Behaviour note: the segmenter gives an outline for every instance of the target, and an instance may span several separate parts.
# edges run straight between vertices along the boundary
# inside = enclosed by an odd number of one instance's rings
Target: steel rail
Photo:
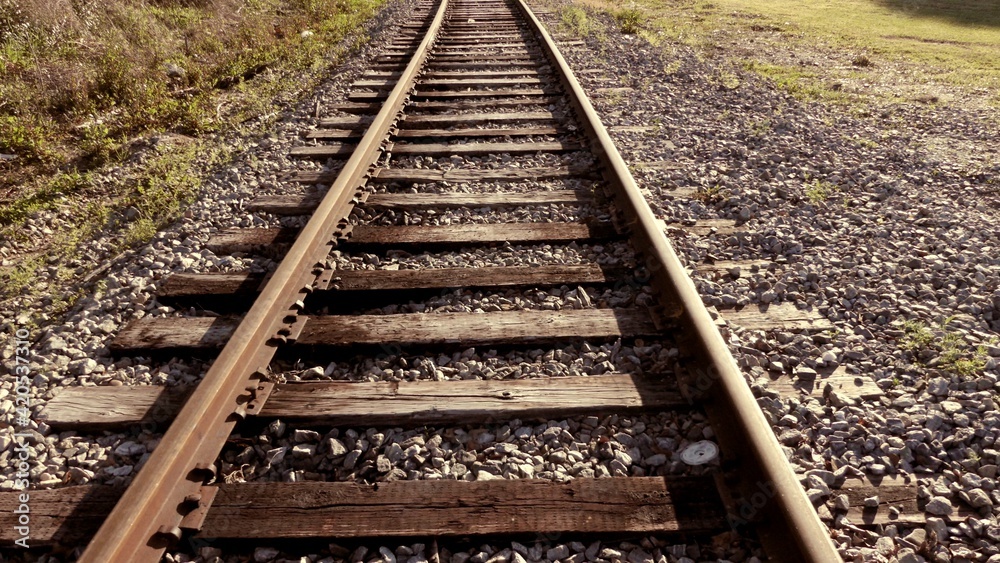
[[[206,470],[211,467],[236,423],[241,406],[250,398],[246,393],[256,387],[256,374],[264,373],[276,349],[271,340],[294,319],[297,301],[304,298],[317,275],[316,268],[324,265],[336,235],[343,226],[363,182],[398,117],[442,25],[449,0],[441,0],[438,10],[423,40],[358,146],[262,292],[172,424],[157,447],[82,554],[79,563],[153,563],[159,561],[165,549],[180,537],[184,516],[207,503],[199,497]]]
[[[627,166],[571,69],[552,39],[524,0],[516,0],[551,61],[559,70],[560,79],[592,142],[592,149],[604,165],[604,177],[617,191],[617,200],[629,217],[629,227],[645,247],[648,268],[661,297],[680,307],[680,322],[695,353],[685,366],[696,376],[695,386],[713,421],[724,421],[736,415],[740,424],[712,424],[725,452],[755,461],[755,465],[739,465],[747,470],[738,484],[745,499],[752,499],[749,513],[736,516],[749,521],[766,523],[755,527],[770,558],[777,561],[826,563],[841,560],[826,529],[790,467],[777,440],[699,294],[636,184]]]

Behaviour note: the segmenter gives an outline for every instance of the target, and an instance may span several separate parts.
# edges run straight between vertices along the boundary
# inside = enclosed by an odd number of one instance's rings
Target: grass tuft
[[[870,67],[875,66],[873,62],[867,55],[863,54],[859,54],[852,59],[851,64],[856,67]]]
[[[584,37],[590,34],[593,29],[593,22],[591,22],[585,10],[581,8],[573,6],[564,6],[560,8],[560,23],[562,28],[571,33],[579,37]]]
[[[807,184],[805,193],[808,200],[814,204],[824,202],[832,195],[838,191],[838,188],[835,184],[817,179],[814,179],[811,183]]]
[[[945,319],[935,331],[922,322],[916,321],[907,321],[903,324],[904,336],[898,345],[902,349],[916,355],[925,350],[933,351],[937,356],[928,364],[965,378],[977,376],[985,367],[988,356],[985,345],[972,349],[961,335],[948,329],[948,325],[951,319]]]
[[[641,10],[631,7],[615,11],[613,15],[619,25],[621,33],[633,35],[639,34],[643,29],[643,23],[646,18],[645,14]]]

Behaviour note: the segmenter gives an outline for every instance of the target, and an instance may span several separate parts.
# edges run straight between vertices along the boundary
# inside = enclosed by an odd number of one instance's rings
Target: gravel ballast
[[[801,102],[752,75],[741,73],[737,88],[721,87],[716,78],[724,60],[699,57],[684,46],[653,46],[608,28],[601,38],[563,51],[576,70],[597,68],[642,95],[593,96],[605,125],[662,125],[650,134],[612,133],[629,162],[671,161],[672,169],[639,169],[634,172],[659,217],[675,223],[726,217],[738,223],[736,234],[674,239],[682,259],[691,265],[714,260],[774,259],[777,268],[695,279],[706,305],[724,311],[737,304],[786,303],[813,307],[836,325],[836,331],[815,335],[731,329],[730,345],[750,384],[766,390],[769,372],[803,376],[815,369],[838,366],[873,379],[886,394],[878,400],[787,398],[763,391],[758,399],[821,514],[829,516],[835,541],[847,561],[1000,561],[1000,491],[996,487],[1000,417],[996,413],[1000,355],[1000,205],[995,166],[958,164],[936,159],[926,135],[971,149],[998,137],[985,116],[958,108],[891,106],[860,119],[819,104]],[[246,213],[243,205],[257,195],[287,193],[278,176],[292,169],[318,169],[322,164],[287,159],[287,153],[315,123],[315,105],[338,102],[414,3],[392,3],[373,26],[376,41],[307,100],[277,122],[273,137],[234,140],[243,157],[208,180],[201,197],[179,222],[113,264],[96,293],[80,300],[64,319],[42,319],[34,351],[33,414],[63,387],[76,385],[185,384],[196,382],[208,367],[201,361],[172,359],[151,364],[109,357],[107,345],[129,320],[180,313],[155,301],[155,291],[169,273],[274,269],[268,260],[216,256],[202,247],[221,228],[302,225],[302,218]],[[410,430],[361,428],[321,432],[274,423],[245,450],[223,452],[223,474],[234,480],[573,478],[579,476],[680,474],[692,470],[676,458],[684,444],[713,437],[710,426],[696,416],[650,415],[609,420],[580,417],[560,421]],[[505,353],[477,349],[448,355],[394,355],[370,361],[288,365],[288,380],[347,379],[361,381],[491,379],[628,372],[668,372],[678,351],[667,342],[614,342]],[[758,554],[736,539],[676,545],[653,537],[604,543],[541,537],[530,543],[498,542],[480,546],[331,546],[322,552],[292,555],[264,545],[241,559],[211,546],[167,555],[168,561],[428,561],[433,555],[455,563],[525,561],[755,561]],[[44,423],[32,423],[31,485],[40,489],[87,483],[127,483],[157,445],[163,429],[103,434],[52,433]],[[339,269],[364,269],[599,263],[618,266],[635,263],[627,242],[596,245],[522,246],[383,256],[344,252],[335,257]],[[817,471],[846,472],[871,475],[914,475],[927,526],[889,525],[867,531],[850,523],[843,495],[816,480]],[[560,288],[545,292],[457,292],[370,313],[481,311],[514,308],[641,306],[652,300],[645,288]],[[386,224],[602,219],[601,209],[550,205],[542,211],[521,208],[382,215],[376,219]],[[586,162],[584,153],[519,157],[392,158],[391,165],[442,169],[553,166]],[[0,490],[13,490],[13,430],[0,429]],[[46,305],[39,301],[3,311],[0,322],[17,327]],[[541,181],[483,190],[563,189],[563,182]],[[13,383],[0,382],[0,411],[13,411]],[[955,526],[943,520],[963,507],[976,515]],[[418,191],[479,191],[479,187],[426,185]],[[589,90],[609,86],[589,73],[579,77]],[[672,189],[699,188],[697,199],[672,197]],[[315,463],[307,460],[310,447],[324,455]],[[2,357],[12,359],[15,350],[5,343]],[[366,224],[377,215],[357,215]]]

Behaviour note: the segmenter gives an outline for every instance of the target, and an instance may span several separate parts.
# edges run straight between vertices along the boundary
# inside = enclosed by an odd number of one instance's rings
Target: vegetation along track
[[[77,487],[35,493],[35,533],[55,542],[95,533],[79,561],[155,561],[180,540],[217,539],[361,538],[563,534],[569,537],[646,534],[711,537],[734,528],[776,561],[833,561],[839,558],[708,312],[571,71],[529,8],[519,1],[445,1],[420,5],[420,21],[403,26],[396,41],[352,91],[346,103],[324,109],[332,112],[310,136],[316,143],[295,149],[295,156],[328,163],[323,169],[303,165],[288,181],[318,187],[301,195],[261,198],[250,205],[273,214],[310,217],[297,227],[223,231],[209,245],[214,252],[284,256],[272,274],[177,274],[161,287],[160,299],[189,307],[191,315],[141,319],[120,332],[112,349],[130,356],[219,354],[193,391],[149,387],[82,388],[65,392],[47,406],[46,420],[52,427],[101,428],[172,419],[168,430],[129,488]],[[357,433],[312,444],[319,428],[471,424],[468,466],[505,453],[481,427],[512,421],[633,414],[656,411],[680,417],[707,414],[712,428],[699,436],[722,446],[717,460],[709,445],[698,460],[696,440],[657,442],[661,457],[631,471],[628,451],[608,449],[619,463],[612,474],[548,472],[547,460],[530,460],[542,475],[505,479],[503,464],[486,464],[474,478],[406,479],[397,455],[361,449]],[[286,381],[288,359],[354,357],[374,363],[415,350],[472,355],[476,347],[509,348],[609,341],[629,342],[634,350],[657,340],[678,351],[654,366],[636,358],[632,372],[611,369],[581,377],[482,379],[469,377],[363,382],[330,381]],[[240,452],[264,426],[280,437],[287,422],[296,425],[296,446],[280,456],[335,458],[354,456],[355,480],[336,482],[317,470],[277,483],[265,477],[248,483],[239,469]],[[522,260],[500,265],[474,261],[459,267],[425,253],[431,268],[378,268],[380,256],[411,258],[420,251],[515,246]],[[452,312],[448,299],[475,289],[485,305],[475,312]],[[576,287],[571,308],[543,294],[561,286]],[[584,258],[569,266],[535,259],[566,251]],[[435,158],[457,156],[462,168],[423,167]],[[600,259],[613,251],[627,258],[614,262]],[[601,288],[615,288],[614,305]]]

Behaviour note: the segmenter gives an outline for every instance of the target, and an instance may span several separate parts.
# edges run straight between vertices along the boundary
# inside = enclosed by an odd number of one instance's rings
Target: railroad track
[[[112,346],[117,355],[218,355],[194,390],[107,387],[64,393],[46,408],[51,427],[106,429],[139,422],[170,422],[169,430],[126,491],[50,491],[100,525],[79,561],[156,561],[181,539],[218,538],[261,541],[303,538],[452,537],[559,533],[569,538],[646,534],[707,538],[735,528],[777,561],[834,561],[840,558],[692,283],[555,43],[523,1],[427,1],[341,105],[332,106],[294,156],[328,164],[323,168],[304,166],[287,179],[316,189],[257,199],[249,208],[278,215],[308,217],[303,226],[222,231],[207,245],[215,252],[281,257],[280,265],[268,274],[175,274],[160,289],[160,300],[189,308],[195,314],[141,319],[122,330]],[[478,437],[512,420],[541,421],[583,417],[627,417],[641,412],[676,417],[707,415],[714,433],[684,450],[665,451],[661,469],[636,471],[623,461],[612,477],[569,475],[537,462],[547,478],[491,473],[486,465],[476,477],[414,480],[377,451],[379,439],[368,435],[369,450],[335,451],[360,437],[314,443],[313,430],[461,425]],[[424,376],[402,377],[398,359],[415,350],[460,357],[473,348],[520,349],[620,341],[638,347],[651,340],[679,349],[665,364],[632,372],[609,371],[587,377],[480,378],[416,365]],[[296,427],[303,439],[287,456],[355,457],[354,478],[341,483],[299,474],[291,482],[240,482],[240,450],[275,419]],[[371,365],[396,362],[395,377],[365,382],[334,381],[324,370],[310,374],[319,381],[291,381],[305,358],[323,362],[346,357]],[[514,264],[449,264],[452,249],[501,248]],[[572,309],[543,297],[557,287],[574,292]],[[572,265],[544,260],[564,250],[582,258]],[[454,311],[453,294],[474,297],[470,310]],[[478,462],[491,444],[469,446]],[[620,248],[623,260],[599,259]],[[625,296],[612,305],[608,287]],[[416,268],[422,255],[432,267]]]

